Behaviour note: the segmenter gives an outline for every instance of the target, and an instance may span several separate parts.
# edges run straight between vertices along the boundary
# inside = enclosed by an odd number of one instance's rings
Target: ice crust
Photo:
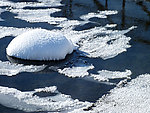
[[[60,60],[65,58],[67,54],[69,54],[73,52],[74,48],[74,46],[70,40],[69,40],[59,32],[54,32],[42,29],[35,29],[30,31],[29,31],[22,34],[13,39],[10,43],[6,49],[7,55],[23,59],[34,60]]]
[[[149,97],[150,91],[150,74],[143,74],[145,75],[140,75],[135,79],[131,80],[125,87],[117,88],[111,90],[110,94],[107,95],[100,99],[99,100],[97,103],[95,108],[93,108],[93,111],[97,112],[106,113],[130,113],[134,112],[139,113],[149,113],[150,111],[150,101]]]
[[[36,89],[33,91],[29,91],[23,92],[19,90],[12,88],[11,88],[0,86],[0,104],[1,104],[8,107],[18,109],[27,112],[37,112],[42,111],[59,112],[57,111],[62,112],[72,111],[76,109],[82,109],[86,108],[92,104],[88,102],[82,102],[76,99],[74,100],[68,95],[62,94],[62,93],[58,91],[56,86],[54,86],[43,88]],[[36,92],[44,92],[51,93],[55,93],[57,94],[53,96],[41,97],[40,97],[36,95],[35,96]]]
[[[3,75],[12,76],[22,72],[37,72],[42,70],[46,67],[43,65],[39,66],[29,65],[23,66],[25,65],[19,64],[13,64],[7,61],[5,62],[0,61],[0,75]]]

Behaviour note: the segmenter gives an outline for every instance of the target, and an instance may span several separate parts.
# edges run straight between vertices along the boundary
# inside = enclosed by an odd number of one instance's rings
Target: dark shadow
[[[48,61],[42,60],[27,60],[14,57],[6,55],[7,59],[12,63],[15,63],[27,65],[43,65],[43,64],[51,66],[57,65],[61,66],[59,65],[66,65],[64,64],[72,60],[73,60],[74,54],[76,53],[74,53],[66,55],[66,58],[62,60],[54,60],[56,61],[52,60]]]
[[[122,5],[122,12],[121,10],[122,14],[122,18],[121,25],[123,29],[125,26],[125,4],[126,0],[123,0]]]
[[[95,3],[95,5],[97,6],[98,10],[102,11],[102,10],[106,10],[107,8],[102,5],[98,0],[93,0],[94,3]],[[106,2],[107,3],[107,2]],[[107,5],[107,4],[106,5]]]

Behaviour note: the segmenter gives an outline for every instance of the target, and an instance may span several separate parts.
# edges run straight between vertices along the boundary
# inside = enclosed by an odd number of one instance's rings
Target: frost
[[[42,70],[46,67],[44,65],[40,66],[28,65],[25,66],[21,64],[13,64],[7,61],[5,62],[0,61],[0,75],[5,75],[10,76],[15,75],[22,72],[37,72]]]
[[[96,107],[92,109],[96,112],[107,113],[109,112],[114,113],[130,113],[134,112],[139,113],[145,112],[143,113],[149,113],[150,111],[149,107],[150,103],[150,98],[149,100],[150,92],[150,74],[143,74],[145,75],[140,75],[135,79],[131,80],[125,87],[117,88],[111,90],[110,94],[109,94],[102,98],[96,103]]]
[[[74,46],[70,40],[69,40],[59,32],[54,32],[42,29],[36,29],[24,33],[18,36],[12,40],[6,49],[6,51],[7,55],[23,59],[34,60],[60,60],[65,58],[67,54],[71,54],[73,52],[74,48]]]
[[[49,87],[37,89],[34,91],[23,92],[13,88],[4,87],[0,86],[0,104],[4,105],[4,106],[12,108],[21,110],[27,112],[34,112],[43,111],[58,112],[72,111],[76,109],[83,109],[91,105],[91,103],[87,102],[82,102],[76,99],[74,101],[70,96],[60,93],[57,89],[56,91],[56,86]],[[53,96],[41,97],[37,96],[36,93],[37,92],[41,92],[43,91],[49,93],[55,93],[57,94]],[[51,89],[55,89],[54,92],[51,92],[50,88]]]
[[[62,69],[58,69],[58,72],[65,75],[69,77],[75,78],[76,77],[83,77],[89,75],[88,70],[92,69],[95,67],[93,65],[87,64],[80,60],[81,61],[76,62],[72,67],[65,68],[61,70]]]
[[[91,74],[91,78],[92,76],[95,80],[102,81],[109,81],[109,79],[113,79],[122,78],[127,78],[132,74],[130,70],[126,70],[125,72],[115,71],[102,70],[97,72],[99,73],[97,74]]]

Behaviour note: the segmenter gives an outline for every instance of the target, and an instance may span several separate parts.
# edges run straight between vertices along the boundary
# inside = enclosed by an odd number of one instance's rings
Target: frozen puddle
[[[15,75],[22,72],[37,72],[42,70],[46,67],[44,65],[40,66],[28,65],[25,66],[21,64],[13,64],[7,61],[5,62],[0,61],[0,75],[5,75],[10,76]]]
[[[76,109],[82,109],[86,108],[92,104],[88,102],[82,102],[76,99],[77,100],[73,100],[69,95],[65,95],[58,91],[56,86],[49,87],[36,89],[33,91],[23,92],[13,88],[4,87],[0,86],[0,104],[1,104],[8,107],[17,109],[22,110],[26,112],[34,112],[43,111],[58,112],[72,111]],[[38,93],[43,92],[45,92],[51,94],[55,93],[55,95],[54,96],[40,97],[36,95],[37,91]]]

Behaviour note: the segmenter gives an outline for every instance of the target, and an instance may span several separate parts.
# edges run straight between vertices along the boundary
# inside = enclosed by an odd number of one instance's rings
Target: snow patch
[[[34,60],[60,60],[65,58],[67,54],[71,54],[73,52],[74,48],[74,46],[70,40],[69,40],[59,32],[54,32],[42,29],[36,29],[24,33],[18,36],[12,40],[6,49],[6,51],[7,55],[23,59]]]
[[[150,74],[143,74],[145,75],[140,75],[135,79],[131,80],[125,87],[117,88],[114,89],[109,92],[111,93],[107,95],[102,98],[101,97],[97,103],[96,102],[96,107],[93,108],[93,111],[98,112],[105,113],[109,112],[114,113],[134,113],[132,112],[140,113],[144,112],[145,113],[149,113],[150,111],[150,97],[149,99],[150,93]]]
[[[15,75],[22,72],[37,72],[42,70],[46,67],[44,65],[40,66],[28,65],[25,66],[21,64],[13,64],[7,61],[5,62],[0,61],[0,75],[5,75],[10,76]]]
[[[27,112],[35,112],[42,111],[59,112],[72,111],[76,109],[82,109],[86,108],[92,104],[88,102],[82,102],[76,99],[74,101],[69,95],[65,95],[61,93],[56,89],[57,87],[55,86],[43,88],[37,89],[33,91],[29,91],[23,92],[13,88],[4,87],[0,86],[0,104],[4,105],[4,106],[12,108],[21,110]],[[41,97],[40,97],[36,95],[35,96],[36,92],[43,92],[41,91],[45,91],[48,93],[55,93],[57,94],[53,96]],[[56,90],[53,90],[54,89]]]

